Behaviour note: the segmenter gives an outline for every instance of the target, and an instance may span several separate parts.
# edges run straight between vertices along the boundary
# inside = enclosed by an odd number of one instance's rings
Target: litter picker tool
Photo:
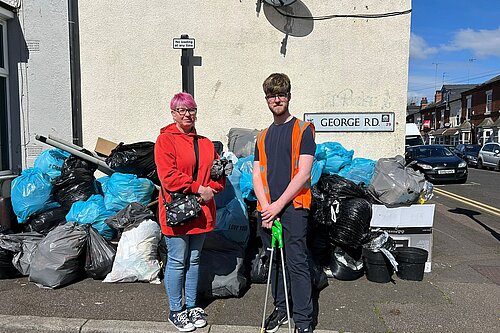
[[[267,306],[270,284],[272,267],[274,251],[276,244],[280,250],[281,265],[284,285],[286,307],[288,323],[288,332],[291,333],[292,332],[291,328],[290,311],[287,284],[285,268],[285,261],[283,253],[283,248],[282,225],[277,218],[275,219],[272,226],[271,231],[272,236],[270,261],[267,280],[265,300],[264,307],[262,323],[260,333],[265,333],[265,321]]]

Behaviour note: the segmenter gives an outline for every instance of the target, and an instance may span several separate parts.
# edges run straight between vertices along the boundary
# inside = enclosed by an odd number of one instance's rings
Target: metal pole
[[[284,287],[285,295],[286,306],[288,322],[288,329],[289,333],[291,333],[291,324],[290,311],[288,295],[287,284],[285,266],[285,259],[283,253],[283,249],[284,248],[280,247],[281,260],[282,264],[282,270]]]
[[[81,94],[81,78],[80,57],[79,24],[78,0],[68,0],[69,45],[70,57],[70,69],[71,91],[72,119],[72,127],[73,143],[83,147],[82,111]]]
[[[193,54],[193,49],[182,49],[181,54],[182,78],[182,91],[190,93],[194,97],[194,67],[192,62]],[[181,35],[181,39],[187,39],[190,37],[186,34]]]
[[[109,167],[105,162],[100,159],[93,156],[88,155],[78,150],[61,143],[49,138],[40,135],[36,135],[36,139],[39,141],[63,150],[71,154],[81,158],[97,165],[99,170],[108,175],[114,174],[114,170]]]
[[[265,321],[267,306],[269,292],[271,275],[272,266],[274,250],[274,247],[271,248],[271,253],[269,261],[269,265],[267,281],[265,299],[261,328],[260,332],[263,333],[265,332]]]

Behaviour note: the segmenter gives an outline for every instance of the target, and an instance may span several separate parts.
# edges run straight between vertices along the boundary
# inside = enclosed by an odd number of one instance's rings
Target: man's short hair
[[[291,89],[291,85],[289,77],[283,73],[272,73],[263,83],[263,90],[266,95],[270,95],[284,93],[290,93]]]

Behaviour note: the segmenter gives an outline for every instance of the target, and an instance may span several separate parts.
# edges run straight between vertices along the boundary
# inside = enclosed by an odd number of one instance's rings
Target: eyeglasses
[[[281,94],[266,95],[265,97],[267,101],[272,101],[276,99],[277,97],[279,100],[280,101],[286,101],[284,100],[288,99],[289,95],[288,93],[279,93]]]
[[[197,108],[188,109],[184,108],[177,108],[172,111],[176,111],[179,115],[184,116],[186,115],[186,111],[187,112],[191,115],[195,115],[197,112]]]

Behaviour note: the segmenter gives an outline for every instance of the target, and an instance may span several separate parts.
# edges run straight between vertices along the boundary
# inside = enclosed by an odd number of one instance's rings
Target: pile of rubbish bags
[[[43,288],[58,288],[87,277],[108,282],[139,282],[159,283],[165,263],[164,242],[154,209],[158,193],[156,186],[159,182],[154,161],[154,143],[140,142],[131,145],[119,144],[105,161],[115,172],[110,175],[96,179],[94,175],[98,165],[58,149],[50,149],[42,152],[36,160],[33,168],[26,169],[12,182],[11,195],[13,209],[22,232],[17,234],[6,228],[0,229],[0,278],[11,278],[28,275],[30,281]],[[229,176],[224,191],[216,196],[217,218],[215,231],[207,237],[201,269],[204,283],[200,285],[200,294],[210,297],[239,297],[247,285],[243,264],[245,251],[250,234],[247,210],[240,188],[241,172],[236,171]],[[236,161],[234,154],[226,154],[228,158]]]
[[[12,183],[11,197],[13,209],[23,232],[15,233],[4,228],[0,230],[0,278],[28,276],[30,281],[43,288],[57,288],[88,277],[106,282],[136,282],[160,283],[166,255],[163,237],[157,220],[156,203],[159,182],[154,161],[154,143],[150,142],[117,145],[105,162],[114,171],[111,175],[95,179],[97,165],[59,149],[47,149],[37,158],[33,168],[26,169]],[[425,202],[432,197],[432,185],[424,180],[423,175],[406,166],[401,156],[375,161],[354,156],[354,151],[345,149],[339,142],[325,142],[317,145],[312,172],[312,190],[313,198],[308,239],[312,283],[319,290],[328,285],[327,275],[343,280],[354,280],[364,275],[362,250],[380,251],[390,257],[392,240],[382,232],[370,230],[373,203],[391,206],[408,205]],[[207,236],[201,255],[199,293],[205,297],[240,297],[251,283],[265,283],[270,260],[257,235],[256,199],[252,183],[253,153],[258,130],[236,129],[229,131],[229,151],[224,153],[222,144],[218,145],[223,160],[231,161],[235,167],[227,179],[225,189],[215,196],[217,213],[215,230]]]

